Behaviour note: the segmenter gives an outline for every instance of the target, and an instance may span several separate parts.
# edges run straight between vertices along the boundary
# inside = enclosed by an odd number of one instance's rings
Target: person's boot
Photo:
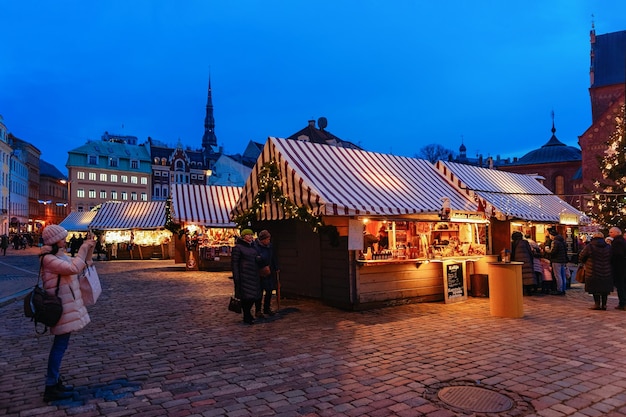
[[[600,298],[601,298],[599,294],[593,294],[594,302],[595,303],[594,307],[590,307],[591,310],[601,310]]]
[[[70,391],[65,391],[59,387],[59,381],[57,384],[45,387],[43,398],[44,402],[49,402],[71,398],[74,394]],[[62,384],[60,386],[64,388]]]
[[[608,295],[606,294],[602,294],[601,297],[601,308],[602,310],[606,310]]]

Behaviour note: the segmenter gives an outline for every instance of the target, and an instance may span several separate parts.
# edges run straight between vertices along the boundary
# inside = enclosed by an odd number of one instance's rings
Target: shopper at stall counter
[[[261,298],[261,291],[259,275],[259,268],[257,262],[258,253],[254,245],[254,232],[250,229],[242,229],[240,237],[236,237],[236,242],[231,254],[231,263],[233,276],[235,296],[241,300],[243,319],[244,324],[254,324],[254,319],[250,310],[257,299]]]
[[[555,280],[556,280],[556,292],[551,293],[554,295],[565,295],[567,283],[566,282],[566,268],[568,260],[567,254],[567,250],[564,238],[558,233],[555,227],[548,229],[551,239],[550,247],[546,247],[546,252],[548,252]]]
[[[610,245],[611,249],[611,265],[613,273],[613,278],[619,300],[619,304],[615,308],[619,310],[626,310],[626,241],[623,236],[620,228],[616,227],[611,227],[609,230],[609,236],[613,239]]]
[[[279,270],[271,240],[271,234],[266,230],[260,231],[254,244],[261,259],[257,258],[260,270],[260,275],[262,299],[257,299],[255,303],[255,314],[257,318],[264,318],[265,315],[272,316],[276,313],[271,308],[272,293],[277,287],[277,274]]]
[[[44,401],[48,402],[72,397],[71,389],[63,384],[60,374],[60,366],[69,343],[71,332],[77,331],[83,328],[90,322],[90,318],[82,298],[77,274],[83,270],[88,263],[92,263],[93,250],[96,242],[92,239],[86,239],[73,258],[66,254],[66,238],[68,233],[63,227],[56,225],[48,225],[42,232],[44,244],[41,249],[41,273],[44,289],[49,293],[54,293],[60,277],[59,292],[58,294],[62,301],[63,310],[62,315],[58,323],[50,329],[50,334],[55,335],[49,355],[45,382]]]
[[[613,289],[613,280],[611,264],[611,246],[606,243],[604,236],[602,232],[597,232],[592,235],[591,241],[584,247],[579,256],[579,261],[584,264],[585,272],[585,291],[593,295],[594,301],[594,305],[591,310],[606,310],[608,295]]]
[[[522,232],[516,231],[512,233],[511,261],[519,262],[523,262],[522,269],[522,278],[524,295],[532,295],[534,290],[536,281],[534,271],[534,263],[532,251],[528,241],[524,240]]]

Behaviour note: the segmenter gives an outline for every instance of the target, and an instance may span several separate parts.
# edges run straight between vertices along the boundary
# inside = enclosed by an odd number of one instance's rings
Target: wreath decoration
[[[327,233],[333,246],[338,246],[339,242],[339,235],[335,226],[331,225],[325,225],[321,215],[314,215],[309,209],[304,206],[299,206],[295,204],[283,194],[280,187],[281,181],[280,172],[276,161],[272,160],[263,164],[257,176],[257,180],[259,187],[258,191],[252,202],[251,206],[240,215],[234,216],[233,221],[241,227],[245,227],[256,221],[268,196],[280,206],[285,214],[286,218],[296,219],[305,223],[310,226],[313,231],[317,233]]]

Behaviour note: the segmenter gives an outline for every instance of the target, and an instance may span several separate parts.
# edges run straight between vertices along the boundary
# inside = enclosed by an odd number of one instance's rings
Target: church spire
[[[204,127],[205,131],[202,140],[202,146],[206,152],[211,153],[213,152],[213,147],[217,147],[217,139],[215,133],[215,122],[213,112],[211,80],[210,75],[209,77],[208,92],[206,108],[206,114],[204,123]]]

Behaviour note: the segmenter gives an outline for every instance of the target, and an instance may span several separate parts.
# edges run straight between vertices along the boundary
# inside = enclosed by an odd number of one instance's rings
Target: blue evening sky
[[[105,132],[138,136],[140,143],[150,136],[174,147],[179,142],[194,149],[201,147],[209,73],[211,78],[218,144],[228,153],[242,152],[250,139],[264,143],[268,136],[285,137],[305,127],[309,119],[327,118],[329,132],[374,151],[414,157],[426,144],[438,143],[457,152],[463,138],[469,156],[521,156],[549,141],[554,109],[558,139],[573,147],[592,121],[589,97],[589,33],[593,18],[597,34],[626,30],[626,0],[479,0],[475,1],[367,0],[230,0],[129,0],[85,1],[0,0],[0,19],[2,30],[0,77],[0,112],[9,131],[41,149],[43,158],[66,173],[67,151],[99,137]]]

